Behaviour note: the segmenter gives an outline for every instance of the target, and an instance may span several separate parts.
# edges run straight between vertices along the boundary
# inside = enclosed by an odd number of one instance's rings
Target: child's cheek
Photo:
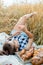
[[[18,48],[15,50],[18,51]]]

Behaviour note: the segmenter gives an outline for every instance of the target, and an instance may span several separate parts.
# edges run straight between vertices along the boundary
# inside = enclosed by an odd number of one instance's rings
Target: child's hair
[[[10,53],[10,55],[14,54],[15,50],[16,52],[15,46],[13,49],[11,45],[7,43],[8,44],[4,44],[3,49],[6,53],[6,55],[9,55]]]

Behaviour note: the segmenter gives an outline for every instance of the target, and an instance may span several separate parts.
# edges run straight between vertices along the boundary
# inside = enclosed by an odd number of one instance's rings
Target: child
[[[14,27],[10,34],[12,35],[9,37],[12,37],[12,40],[6,43],[9,44],[13,47],[12,48],[16,47],[15,48],[17,52],[19,50],[20,51],[25,48],[28,50],[31,48],[33,42],[33,38],[34,38],[32,33],[29,31],[27,29],[25,25],[26,24],[26,20],[36,14],[36,12],[32,12],[34,13],[27,14],[21,17],[17,23]],[[6,46],[5,43],[4,45]],[[5,50],[5,49],[4,48],[4,50]]]

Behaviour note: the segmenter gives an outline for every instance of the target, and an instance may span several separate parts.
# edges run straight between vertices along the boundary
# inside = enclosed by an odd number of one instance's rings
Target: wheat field
[[[34,16],[28,20],[27,21],[27,26],[28,30],[30,30],[34,35],[34,41],[38,44],[43,44],[43,4],[38,4],[32,5],[27,4],[23,5],[13,5],[9,7],[5,8],[4,9],[1,5],[0,8],[0,32],[6,32],[8,35],[12,29],[17,22],[19,18],[25,14],[30,13],[36,11],[38,14],[35,16]]]

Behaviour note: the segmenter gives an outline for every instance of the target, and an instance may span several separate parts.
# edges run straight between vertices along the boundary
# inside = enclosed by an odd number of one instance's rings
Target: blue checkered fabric
[[[28,35],[24,32],[22,32],[18,35],[13,37],[15,38],[14,39],[18,40],[19,44],[19,51],[25,48],[27,43],[28,43],[28,39],[29,39]]]

